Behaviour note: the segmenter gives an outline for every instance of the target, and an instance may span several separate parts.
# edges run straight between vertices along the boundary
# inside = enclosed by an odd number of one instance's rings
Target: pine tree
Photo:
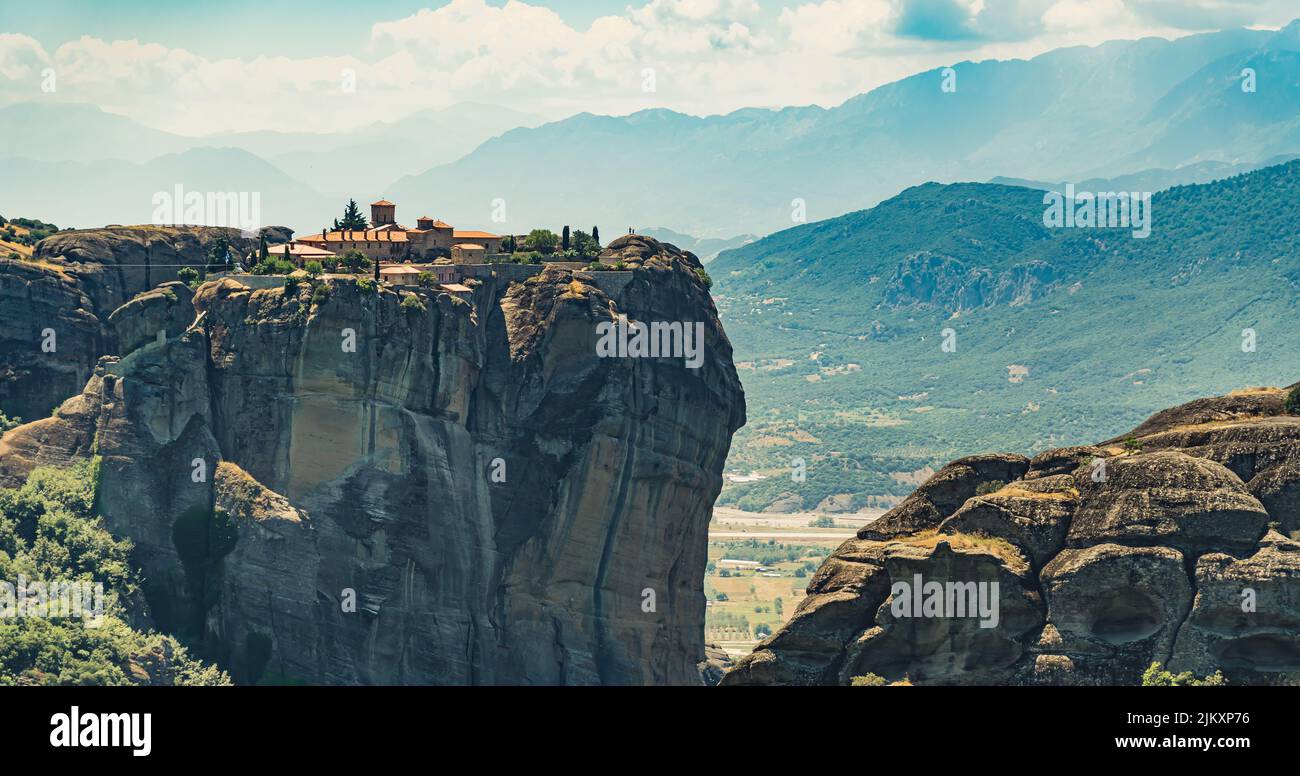
[[[343,216],[342,220],[334,219],[333,230],[366,230],[368,227],[368,221],[361,213],[359,207],[355,201],[350,199]]]

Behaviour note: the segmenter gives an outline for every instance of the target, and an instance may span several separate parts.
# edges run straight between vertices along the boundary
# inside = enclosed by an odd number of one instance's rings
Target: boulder
[[[165,341],[179,337],[194,320],[195,310],[192,300],[193,293],[187,285],[179,281],[169,281],[153,289],[137,295],[109,315],[109,323],[114,327],[120,355],[126,355],[148,343]]]
[[[1172,450],[1108,459],[1104,480],[1099,482],[1084,473],[1076,477],[1080,493],[1079,506],[1071,522],[1067,539],[1069,546],[1080,548],[1102,543],[1159,544],[1195,554],[1213,550],[1240,552],[1250,549],[1262,535],[1269,518],[1267,511],[1230,470],[1218,463]]]
[[[1191,671],[1201,676],[1221,669],[1232,683],[1284,682],[1300,670],[1300,543],[1272,531],[1261,542],[1258,551],[1243,560],[1219,552],[1201,556],[1196,565],[1196,598],[1189,617],[1179,632],[1169,666],[1172,671]]]
[[[1059,474],[1033,479],[1021,480],[992,493],[972,497],[952,515],[941,523],[938,530],[940,534],[962,533],[1003,539],[1023,550],[1035,568],[1039,568],[1064,547],[1066,534],[1079,498],[1073,476]]]
[[[1143,671],[1153,662],[1166,662],[1179,627],[1191,605],[1193,591],[1185,569],[1183,553],[1167,547],[1132,547],[1116,544],[1097,544],[1085,549],[1065,549],[1043,568],[1039,578],[1047,608],[1047,624],[1034,647],[1036,671],[1041,669],[1038,658],[1045,655],[1066,659],[1070,665],[1051,657],[1043,662],[1054,683],[1137,684]]]
[[[883,540],[935,528],[974,495],[981,485],[997,484],[1002,485],[1022,477],[1028,469],[1029,459],[1020,455],[1001,453],[991,453],[971,456],[954,461],[944,466],[902,502],[875,521],[858,531],[859,538]]]

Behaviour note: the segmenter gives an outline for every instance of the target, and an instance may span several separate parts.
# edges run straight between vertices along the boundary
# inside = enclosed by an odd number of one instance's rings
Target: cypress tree
[[[570,226],[564,225],[562,232],[562,250],[567,251],[570,249]]]

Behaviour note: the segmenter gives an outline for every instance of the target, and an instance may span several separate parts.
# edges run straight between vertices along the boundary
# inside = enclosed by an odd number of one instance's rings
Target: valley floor
[[[751,512],[728,507],[715,507],[709,534],[708,566],[704,583],[708,604],[706,619],[706,640],[717,645],[735,658],[749,653],[767,632],[776,630],[793,614],[816,567],[842,542],[855,535],[858,529],[879,517],[886,510],[878,509],[849,514],[797,513],[782,514]],[[813,526],[813,521],[833,521],[832,526]]]

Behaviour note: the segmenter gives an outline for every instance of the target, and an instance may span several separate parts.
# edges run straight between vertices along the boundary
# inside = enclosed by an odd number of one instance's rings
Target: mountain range
[[[945,69],[928,70],[857,96],[836,107],[749,108],[704,118],[656,108],[622,116],[577,115],[542,125],[536,116],[489,105],[461,104],[343,133],[251,132],[189,137],[155,130],[87,105],[27,103],[0,108],[0,172],[18,183],[0,190],[0,212],[83,226],[141,218],[140,195],[181,183],[189,190],[222,190],[230,168],[243,171],[241,191],[262,191],[263,221],[312,231],[338,214],[344,197],[382,197],[456,225],[506,231],[597,224],[607,236],[654,223],[707,240],[766,233],[868,207],[920,182],[985,181],[998,176],[1035,182],[1109,178],[1158,169],[1161,188],[1265,163],[1300,149],[1300,24],[1299,20],[1279,30],[1229,30],[1169,39],[1151,38],[1053,50],[1031,59],[954,63],[953,91],[944,91]],[[99,177],[127,193],[111,199],[73,193]]]
[[[786,230],[718,256],[709,269],[746,392],[750,422],[737,436],[728,467],[745,478],[725,490],[721,501],[753,509],[885,506],[949,458],[990,450],[1045,449],[1116,435],[1162,406],[1250,385],[1278,385],[1300,364],[1300,346],[1289,327],[1300,310],[1300,160],[1205,184],[1174,187],[1153,195],[1151,236],[1135,239],[1131,229],[1046,227],[1044,191],[996,184],[929,184],[913,187],[873,208]],[[790,476],[802,458],[805,481]]]
[[[552,223],[582,212],[581,221],[632,227],[645,220],[704,237],[727,237],[742,232],[767,233],[804,221],[816,221],[875,204],[909,186],[929,181],[980,181],[997,175],[1050,180],[1115,176],[1149,168],[1176,168],[1201,162],[1256,162],[1300,149],[1300,20],[1278,31],[1234,30],[1194,35],[1171,41],[1152,38],[1054,50],[1031,59],[955,63],[955,91],[945,93],[943,69],[919,73],[853,98],[834,108],[792,107],[776,110],[747,109],[720,116],[699,117],[653,109],[619,117],[583,114],[532,129],[507,131],[458,161],[398,181],[391,189],[399,200],[426,200],[450,189],[460,194],[448,213],[452,219],[472,218],[498,197],[509,202],[511,222]],[[1243,91],[1242,71],[1254,68],[1256,92]]]
[[[288,224],[300,230],[315,230],[337,216],[350,196],[364,201],[384,196],[386,186],[404,174],[459,158],[492,135],[541,121],[534,115],[496,106],[471,103],[415,112],[396,122],[376,122],[350,132],[241,132],[192,137],[156,130],[88,104],[22,103],[0,109],[0,176],[17,184],[0,188],[0,212],[13,216],[39,212],[61,226],[99,227],[107,223],[149,223],[154,191],[171,191],[178,182],[189,191],[239,191],[260,193],[264,224]],[[446,196],[416,204],[434,209]]]

